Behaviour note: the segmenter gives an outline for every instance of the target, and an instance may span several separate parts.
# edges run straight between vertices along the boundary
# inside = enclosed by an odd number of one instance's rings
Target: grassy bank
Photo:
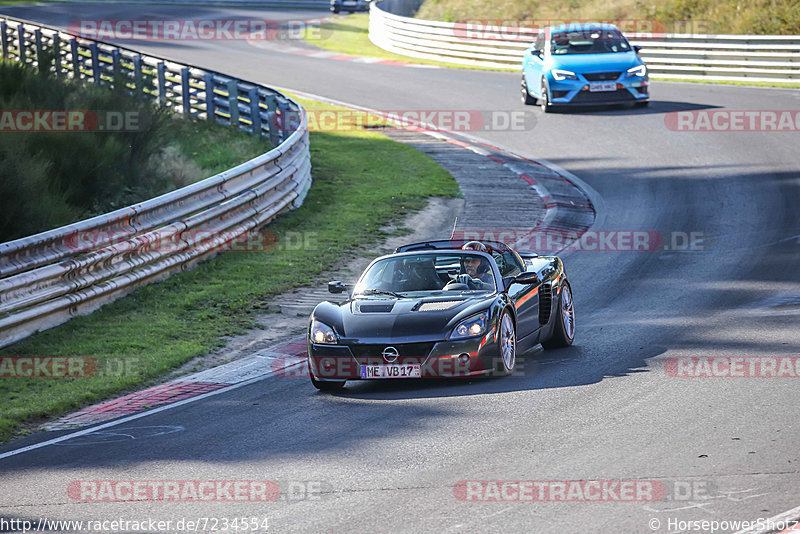
[[[552,2],[540,0],[426,0],[417,13],[418,18],[453,22],[458,20],[479,19],[543,20],[548,19],[595,20],[651,20],[660,22],[668,32],[689,33],[774,34],[800,35],[800,4],[795,0],[752,0],[745,2],[738,0],[666,0],[658,2],[644,2],[640,0],[571,0],[567,2]]]
[[[360,57],[369,57],[402,62],[429,65],[433,65],[451,68],[489,70],[503,70],[471,66],[413,57],[392,53],[374,45],[369,39],[369,15],[365,13],[358,13],[339,18],[334,21],[324,23],[318,27],[306,28],[304,36],[306,41],[318,47]]]
[[[457,196],[458,186],[448,173],[423,154],[374,131],[355,129],[348,131],[310,133],[314,183],[302,207],[286,214],[267,226],[281,245],[287,236],[311,236],[308,247],[277,247],[267,252],[231,252],[222,254],[193,270],[178,274],[163,282],[146,287],[89,315],[36,335],[0,351],[0,355],[90,356],[98,360],[101,368],[125,368],[125,374],[81,379],[0,379],[0,440],[7,440],[18,434],[23,426],[51,418],[132,388],[151,384],[170,369],[222,345],[221,336],[236,334],[253,325],[255,314],[266,309],[272,295],[314,280],[322,271],[340,265],[342,256],[384,237],[379,228],[425,206],[427,196]],[[332,106],[302,101],[309,109],[336,109]]]
[[[9,62],[0,62],[0,109],[4,119],[0,136],[0,243],[43,231],[132,204],[184,186],[248,160],[268,150],[269,144],[240,131],[200,121],[179,118],[152,104],[124,93],[86,83],[43,75],[32,68]],[[84,121],[87,131],[13,131],[11,116],[16,112],[49,112],[88,109],[99,125],[109,121],[115,127],[123,123],[118,117],[132,117],[119,129],[92,129],[88,117]]]

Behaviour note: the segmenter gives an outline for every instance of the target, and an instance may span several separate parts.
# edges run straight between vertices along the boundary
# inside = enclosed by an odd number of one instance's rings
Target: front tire
[[[521,84],[521,100],[524,105],[536,105],[536,99],[530,95],[529,91],[528,91],[526,79],[523,73]]]
[[[540,342],[545,349],[561,348],[571,346],[574,340],[575,330],[575,315],[573,297],[570,286],[565,280],[562,286],[559,297],[557,312],[553,318],[555,322],[553,333],[550,339]]]
[[[541,90],[540,105],[542,112],[547,113],[551,113],[553,110],[552,105],[549,100],[547,85],[544,79],[542,79]]]
[[[495,366],[496,374],[500,376],[506,376],[511,374],[514,370],[516,359],[516,333],[514,323],[509,312],[506,309],[501,316],[499,324],[498,347],[497,357],[498,362]]]

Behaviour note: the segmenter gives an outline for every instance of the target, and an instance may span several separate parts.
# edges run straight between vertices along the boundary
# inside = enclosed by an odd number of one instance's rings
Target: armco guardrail
[[[306,114],[301,106],[278,91],[217,73],[147,55],[105,43],[75,37],[64,32],[25,21],[0,16],[0,40],[3,58],[43,67],[46,58],[56,76],[69,76],[107,86],[123,83],[130,90],[184,115],[215,121],[270,138],[276,148],[237,167],[162,196],[100,216],[18,240],[0,244],[0,346],[7,345],[34,332],[63,322],[77,314],[87,313],[137,287],[183,269],[212,254],[246,232],[260,227],[284,210],[300,206],[311,184],[311,173]]]
[[[652,77],[666,79],[685,79],[800,83],[800,36],[662,34],[658,35],[636,34],[629,36],[632,44],[642,46],[641,56],[647,64]],[[432,59],[454,63],[497,68],[519,68],[524,52],[534,40],[537,30],[521,28],[494,28],[468,24],[421,20],[395,14],[389,11],[408,12],[407,6],[395,0],[387,0],[371,5],[369,37],[374,44],[386,50],[413,57]]]

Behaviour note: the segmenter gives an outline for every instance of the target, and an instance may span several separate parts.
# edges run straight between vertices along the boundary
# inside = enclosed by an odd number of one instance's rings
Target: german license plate
[[[616,82],[609,82],[607,83],[590,83],[589,88],[590,92],[614,91],[616,90]]]
[[[400,378],[421,378],[421,364],[409,364],[405,365],[397,364],[361,365],[361,379],[377,379]]]

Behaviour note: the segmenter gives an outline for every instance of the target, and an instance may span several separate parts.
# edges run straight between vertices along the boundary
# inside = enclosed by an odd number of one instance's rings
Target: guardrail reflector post
[[[70,41],[70,47],[72,58],[73,77],[79,80],[82,78],[81,67],[81,63],[80,59],[79,48],[77,40],[73,38]]]
[[[0,41],[2,48],[2,54],[3,58],[8,58],[8,44],[7,25],[6,21],[0,21]]]
[[[62,69],[61,44],[60,35],[57,33],[53,35],[53,52],[54,70],[56,77],[60,77]]]
[[[18,47],[19,59],[20,63],[25,64],[26,62],[26,49],[24,32],[24,28],[23,24],[19,24],[17,28],[18,38]]]
[[[101,70],[99,58],[99,52],[98,48],[97,43],[91,43],[90,45],[91,61],[92,75],[94,79],[94,83],[99,84],[101,83]]]
[[[158,99],[159,105],[165,105],[166,101],[166,65],[162,62],[157,63],[157,73],[158,95]]]
[[[206,110],[206,116],[207,120],[215,121],[216,117],[214,96],[214,76],[210,73],[204,74]]]
[[[182,102],[183,116],[188,118],[191,114],[191,98],[190,89],[191,91],[190,82],[190,72],[189,68],[182,68],[181,72]]]
[[[230,80],[227,84],[229,103],[230,125],[239,128],[239,117],[238,94],[238,80]]]
[[[260,102],[258,91],[255,86],[248,91],[248,95],[250,102],[250,110],[252,126],[252,134],[257,135],[261,137],[262,133],[259,100]]]

